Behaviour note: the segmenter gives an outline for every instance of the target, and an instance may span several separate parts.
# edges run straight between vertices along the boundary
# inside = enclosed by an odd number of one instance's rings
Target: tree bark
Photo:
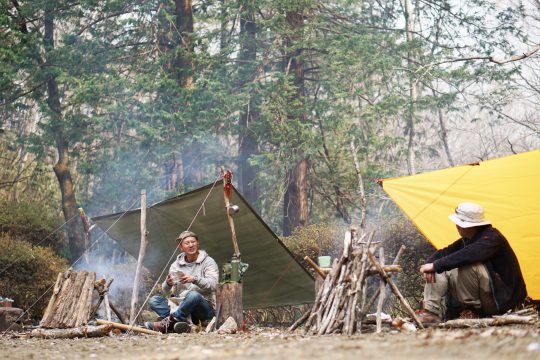
[[[292,73],[294,77],[294,81],[295,91],[289,100],[290,108],[289,107],[288,119],[298,121],[302,123],[306,122],[304,71],[304,62],[302,56],[302,51],[299,44],[301,31],[304,23],[304,16],[301,9],[297,8],[286,12],[286,19],[290,27],[290,31],[291,35],[287,35],[285,39],[288,51],[285,60],[286,69],[285,70],[286,74]],[[309,216],[308,199],[308,173],[309,163],[302,150],[298,150],[297,159],[294,165],[286,171],[287,187],[284,197],[284,210],[283,235],[287,236],[291,234],[294,228],[307,225]]]
[[[47,88],[47,103],[51,113],[50,118],[50,123],[53,130],[54,138],[58,155],[58,159],[53,169],[58,180],[62,197],[62,209],[66,222],[71,260],[74,261],[80,257],[84,251],[84,238],[80,222],[77,217],[78,212],[73,181],[71,176],[70,151],[68,139],[62,127],[62,115],[58,85],[56,77],[50,73],[46,78]],[[54,48],[54,12],[53,5],[45,4],[44,21],[44,35],[43,39],[45,54],[48,55]]]
[[[249,90],[249,99],[239,119],[240,128],[239,147],[239,156],[238,165],[240,172],[239,180],[242,191],[242,193],[249,203],[256,208],[260,193],[260,189],[256,182],[257,168],[249,163],[249,157],[258,154],[259,148],[256,134],[253,129],[253,124],[257,122],[260,116],[259,105],[257,99],[257,95]],[[245,87],[255,76],[255,65],[257,53],[256,35],[257,31],[255,13],[255,6],[253,0],[239,0],[240,18],[240,45],[239,62],[241,67],[239,71],[240,81],[240,86]]]

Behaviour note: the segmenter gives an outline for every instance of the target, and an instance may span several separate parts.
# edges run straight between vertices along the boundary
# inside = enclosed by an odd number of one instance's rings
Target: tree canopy
[[[295,227],[335,218],[346,223],[362,221],[385,201],[374,182],[377,178],[444,167],[539,147],[539,122],[534,111],[538,105],[537,60],[534,25],[539,19],[536,2],[471,0],[459,2],[422,0],[358,1],[174,0],[126,1],[110,0],[0,0],[0,89],[2,168],[0,187],[3,197],[15,199],[22,193],[37,193],[36,173],[52,168],[58,187],[48,184],[47,191],[56,199],[66,221],[72,219],[80,205],[93,215],[130,207],[141,188],[147,188],[151,202],[216,180],[219,165],[233,169],[239,189],[275,230],[288,236]],[[82,252],[82,238],[77,221],[68,222],[69,247],[74,259]]]

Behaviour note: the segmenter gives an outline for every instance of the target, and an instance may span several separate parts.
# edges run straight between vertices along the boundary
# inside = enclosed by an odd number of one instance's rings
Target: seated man
[[[169,298],[167,299],[161,295],[156,295],[149,300],[149,305],[163,320],[156,322],[146,322],[145,326],[149,329],[164,333],[171,332],[191,332],[191,327],[188,321],[189,316],[193,324],[212,319],[215,315],[215,292],[217,287],[219,272],[216,262],[203,250],[199,250],[199,241],[197,235],[190,231],[183,231],[177,239],[177,245],[181,252],[176,261],[171,265],[168,276],[162,285],[163,293]]]
[[[484,315],[489,316],[496,314],[501,314],[523,303],[527,295],[526,288],[517,258],[505,237],[496,229],[491,226],[491,222],[484,218],[484,210],[479,204],[464,202],[459,205],[449,217],[456,225],[461,238],[445,248],[436,251],[419,270],[426,281],[424,292],[424,309],[417,311],[417,315],[424,325],[436,325],[445,317],[446,311],[445,297],[449,293],[461,306],[460,318],[472,318]]]

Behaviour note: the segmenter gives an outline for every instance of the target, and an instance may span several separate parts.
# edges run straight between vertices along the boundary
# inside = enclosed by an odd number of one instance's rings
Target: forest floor
[[[382,359],[540,359],[540,326],[535,326],[512,326],[477,329],[456,330],[431,329],[410,333],[403,333],[396,331],[388,331],[378,334],[310,336],[269,328],[259,328],[246,333],[230,335],[203,334],[134,335],[130,336],[124,335],[100,338],[51,340],[29,338],[24,336],[0,335],[0,359],[115,359],[179,359],[184,360],[221,359],[315,359],[334,360],[355,358]]]

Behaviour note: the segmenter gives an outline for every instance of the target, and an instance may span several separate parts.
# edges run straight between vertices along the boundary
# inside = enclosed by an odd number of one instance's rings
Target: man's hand
[[[421,266],[420,271],[421,274],[428,284],[429,283],[434,283],[436,282],[435,277],[435,270],[432,262]]]
[[[172,275],[169,273],[167,276],[166,281],[167,285],[171,287],[174,285],[172,284],[174,284]]]
[[[187,283],[193,283],[194,281],[194,277],[190,275],[185,275],[180,278],[180,282],[184,284]]]

